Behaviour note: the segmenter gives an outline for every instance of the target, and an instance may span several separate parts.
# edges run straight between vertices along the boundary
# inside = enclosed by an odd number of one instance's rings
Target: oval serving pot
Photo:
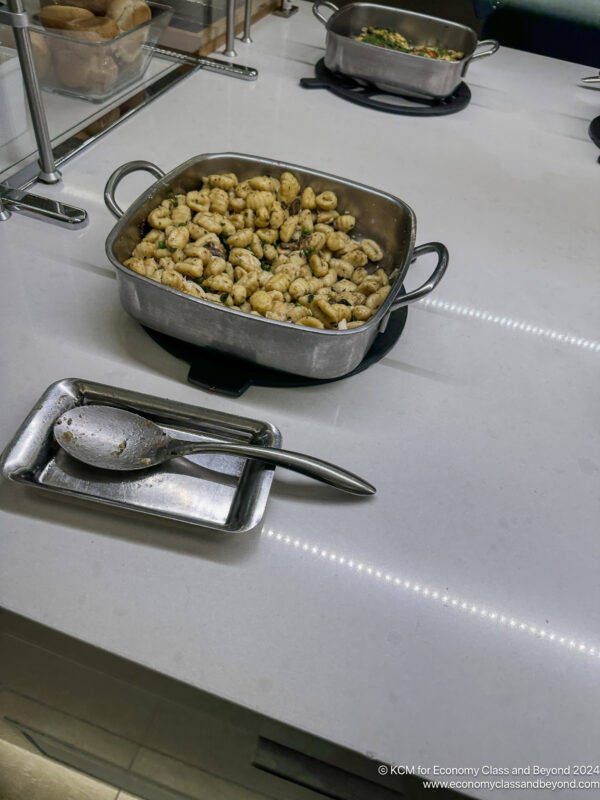
[[[139,197],[120,218],[106,240],[106,254],[116,270],[121,305],[128,313],[145,326],[198,346],[224,352],[270,368],[319,379],[341,377],[358,366],[379,332],[384,330],[392,311],[429,293],[441,279],[447,263],[447,252],[444,246],[434,243],[415,249],[416,218],[410,207],[401,200],[372,188],[321,172],[278,161],[233,153],[198,155],[166,174],[150,162],[130,162],[116,170],[107,183],[105,198],[108,206],[117,216],[121,213],[113,198],[116,187],[125,174],[141,169],[163,176]],[[340,210],[355,215],[358,220],[354,236],[375,239],[383,249],[384,259],[377,264],[389,274],[397,268],[398,274],[391,292],[373,317],[361,327],[344,331],[315,329],[253,315],[190,296],[140,275],[123,265],[146,230],[148,213],[172,193],[182,193],[202,187],[202,177],[211,174],[233,172],[242,180],[264,173],[279,178],[283,171],[292,171],[303,187],[310,184],[318,193],[329,189],[337,193]],[[428,281],[412,293],[401,294],[402,283],[412,260],[422,253],[436,251],[439,263]]]
[[[461,82],[471,61],[495,53],[499,46],[496,40],[478,41],[475,31],[463,25],[427,15],[372,3],[351,3],[339,9],[331,0],[315,0],[312,13],[327,27],[325,66],[331,71],[368,81],[383,91],[428,99],[440,99],[451,95]],[[394,30],[405,36],[410,42],[456,50],[465,53],[460,61],[450,62],[393,50],[356,40],[362,28],[370,26]],[[335,12],[327,19],[321,14],[320,7],[326,7]],[[488,48],[476,53],[478,47]]]

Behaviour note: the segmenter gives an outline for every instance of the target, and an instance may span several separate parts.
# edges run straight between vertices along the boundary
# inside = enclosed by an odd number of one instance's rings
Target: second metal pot
[[[469,64],[475,59],[491,55],[499,49],[499,43],[494,40],[477,41],[476,33],[470,27],[427,15],[372,3],[356,2],[339,8],[330,0],[317,0],[313,5],[313,13],[327,28],[325,66],[331,71],[364,80],[387,92],[430,99],[441,99],[453,93],[465,75]],[[356,40],[362,28],[370,26],[391,29],[403,35],[414,44],[435,46],[452,49],[465,54],[460,61],[450,62],[393,50]],[[327,19],[319,10],[324,6],[335,12]]]

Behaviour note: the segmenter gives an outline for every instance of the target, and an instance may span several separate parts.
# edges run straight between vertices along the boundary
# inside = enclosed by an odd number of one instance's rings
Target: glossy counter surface
[[[74,502],[4,483],[0,486],[0,602],[8,609],[390,764],[463,767],[596,764],[600,724],[599,448],[598,167],[586,126],[600,112],[600,93],[577,85],[590,69],[505,49],[469,69],[472,103],[457,115],[423,120],[379,113],[297,85],[323,53],[324,31],[303,2],[299,14],[286,21],[272,16],[255,27],[253,46],[239,45],[239,60],[260,70],[255,85],[198,71],[64,168],[64,185],[40,191],[88,209],[91,225],[81,232],[68,232],[16,215],[0,226],[3,260],[1,364],[4,384],[0,437],[6,443],[47,385],[63,377],[80,377],[268,420],[282,430],[284,446],[335,461],[362,474],[379,488],[373,500],[355,499],[278,470],[262,530],[230,537]],[[367,183],[405,199],[418,215],[417,243],[440,240],[450,248],[451,266],[436,293],[411,308],[403,335],[388,357],[357,377],[320,387],[283,390],[251,388],[240,400],[218,398],[186,384],[186,365],[163,352],[121,309],[103,243],[113,223],[101,200],[104,182],[116,166],[131,159],[148,158],[167,170],[195,154],[228,150],[279,158]],[[147,184],[142,174],[123,183],[119,202],[131,201]],[[477,797],[525,797],[527,792],[478,787],[464,792]],[[531,797],[571,797],[570,791],[539,790]],[[429,274],[427,261],[413,281]]]

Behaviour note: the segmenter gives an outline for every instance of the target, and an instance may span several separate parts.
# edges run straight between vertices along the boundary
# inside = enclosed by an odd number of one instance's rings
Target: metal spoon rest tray
[[[6,478],[34,487],[226,532],[246,532],[258,526],[263,517],[274,473],[274,467],[256,460],[215,453],[187,456],[141,471],[117,473],[88,466],[72,458],[57,445],[53,436],[53,423],[64,413],[90,403],[110,405],[138,413],[159,424],[171,436],[196,442],[225,441],[281,448],[281,432],[269,423],[80,379],[63,379],[49,386],[22,424],[0,458],[0,472]]]

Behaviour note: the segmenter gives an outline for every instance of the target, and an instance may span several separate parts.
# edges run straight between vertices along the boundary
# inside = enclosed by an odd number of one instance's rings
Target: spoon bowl
[[[147,468],[160,463],[168,458],[166,449],[171,439],[160,427],[150,420],[125,410],[111,407],[90,405],[76,408],[62,415],[54,424],[54,435],[57,442],[64,450],[77,459],[95,467],[112,470],[125,471]]]

